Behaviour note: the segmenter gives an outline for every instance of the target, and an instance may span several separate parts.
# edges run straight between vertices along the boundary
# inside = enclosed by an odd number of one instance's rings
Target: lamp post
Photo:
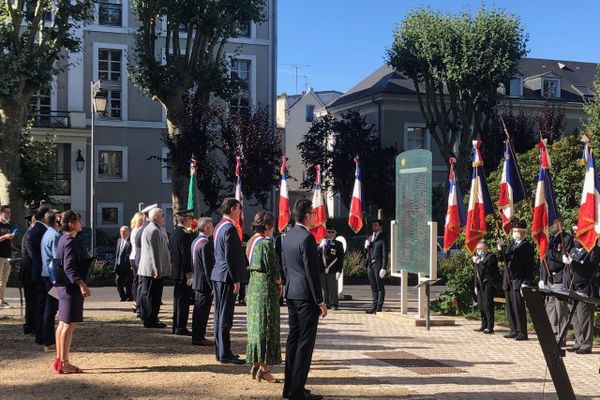
[[[91,116],[91,141],[90,164],[90,217],[89,221],[91,232],[90,240],[91,252],[91,256],[95,256],[96,252],[94,215],[95,211],[94,204],[95,170],[95,137],[94,133],[95,121],[95,114],[97,113],[101,115],[106,112],[107,104],[107,97],[98,95],[101,88],[100,79],[96,82],[91,81],[90,88]]]

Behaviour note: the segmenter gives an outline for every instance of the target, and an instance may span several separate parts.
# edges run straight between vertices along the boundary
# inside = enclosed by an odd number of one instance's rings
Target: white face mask
[[[10,217],[0,216],[0,220],[1,222],[6,224],[10,223]]]
[[[521,240],[522,237],[520,232],[516,231],[512,233],[512,236],[515,241],[517,241]]]

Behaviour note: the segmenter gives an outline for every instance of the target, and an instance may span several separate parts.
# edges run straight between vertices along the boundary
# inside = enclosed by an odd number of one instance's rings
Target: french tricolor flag
[[[284,157],[282,163],[280,172],[281,174],[280,193],[278,211],[279,211],[278,222],[278,229],[281,233],[286,228],[289,222],[290,218],[290,208],[288,191],[287,178],[288,171],[287,170],[287,157]]]
[[[485,178],[485,174],[483,168],[483,162],[480,151],[481,141],[473,141],[472,160],[472,178],[465,234],[465,246],[472,255],[477,244],[487,232],[486,216],[493,213],[493,207]]]
[[[504,162],[500,185],[499,196],[497,205],[501,215],[503,229],[508,234],[512,228],[511,223],[514,213],[514,207],[521,201],[527,198],[527,192],[522,181],[512,146],[509,140],[504,141]]]
[[[540,167],[535,198],[535,204],[533,212],[533,218],[531,230],[533,237],[537,243],[539,250],[540,258],[544,259],[548,250],[549,240],[549,227],[558,221],[560,217],[554,193],[550,172],[551,164],[546,145],[547,141],[545,139],[536,144],[540,151]]]
[[[443,249],[446,252],[454,245],[466,223],[466,215],[462,196],[455,177],[454,167],[455,159],[450,157],[449,191],[448,200],[448,205],[445,223],[444,236],[444,244]]]
[[[242,208],[242,212],[240,214],[239,220],[235,221],[237,230],[241,241],[243,242],[243,198],[241,176],[241,171],[242,165],[241,167],[242,160],[240,157],[236,157],[236,163],[235,174],[236,178],[235,195],[235,199],[239,201]]]
[[[362,212],[362,191],[360,169],[359,159],[357,155],[354,160],[356,166],[355,169],[355,179],[349,213],[348,222],[351,229],[357,234],[363,227]]]
[[[317,243],[319,243],[326,237],[326,227],[325,227],[327,216],[320,182],[321,178],[320,173],[320,166],[318,163],[315,167],[316,173],[312,202],[314,215],[314,225],[311,232],[315,238]]]
[[[580,204],[576,238],[588,252],[594,247],[597,239],[600,235],[600,219],[599,215],[600,209],[600,180],[597,174],[595,160],[591,149],[588,149],[587,160],[587,169],[584,181],[584,185]]]

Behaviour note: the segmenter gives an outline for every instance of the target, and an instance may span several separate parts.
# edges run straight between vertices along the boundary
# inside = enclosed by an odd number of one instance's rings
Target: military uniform
[[[342,272],[344,259],[344,249],[342,243],[339,241],[325,238],[319,247],[319,252],[321,264],[320,278],[323,291],[323,298],[328,308],[332,307],[337,309],[339,305],[338,298],[338,289],[337,274]]]

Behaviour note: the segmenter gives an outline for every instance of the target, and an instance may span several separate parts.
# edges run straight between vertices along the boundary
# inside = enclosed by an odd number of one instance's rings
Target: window
[[[95,158],[96,180],[102,182],[126,182],[128,173],[128,162],[127,147],[113,146],[95,146],[96,148]]]
[[[315,113],[314,115],[315,107],[314,105],[306,105],[306,108],[305,113],[306,111],[305,120],[307,122],[312,122],[314,121]]]
[[[547,98],[553,99],[560,98],[560,83],[558,79],[552,78],[543,78],[542,81],[542,97]]]
[[[51,92],[49,88],[38,91],[31,99],[30,106],[30,113],[33,117],[35,126],[50,126],[51,122]]]
[[[118,228],[123,225],[123,203],[97,203],[97,219],[99,222],[99,227],[104,228]]]
[[[406,127],[405,146],[405,151],[416,149],[426,149],[429,147],[426,132],[427,132],[425,127],[411,126]]]
[[[98,78],[102,83],[102,90],[97,95],[107,97],[107,111],[105,117],[116,119],[122,119],[122,66],[122,59],[123,51],[119,49],[98,49]]]
[[[522,78],[518,77],[517,77],[510,80],[510,86],[508,95],[512,97],[522,97],[523,95],[523,87]]]
[[[123,17],[122,19],[123,10],[123,6],[120,0],[100,0],[98,7],[98,22],[100,25],[115,26],[122,27]]]
[[[250,38],[251,36],[251,24],[249,23],[242,23],[238,31],[238,37],[243,37]]]
[[[174,223],[173,210],[172,203],[162,203],[159,207],[163,210],[165,217],[165,229],[170,232],[172,232],[174,228]]]
[[[240,84],[240,90],[230,101],[230,111],[234,113],[238,113],[243,110],[247,110],[249,108],[251,100],[250,83],[251,79],[250,75],[251,61],[242,59],[232,59],[230,69],[230,76],[232,80],[237,80]]]
[[[166,161],[162,161],[162,165],[161,172],[162,180],[161,178],[162,183],[171,183],[171,168],[169,168]],[[169,153],[168,148],[164,147],[163,149],[162,147],[162,152],[161,156],[163,160],[167,160]]]

